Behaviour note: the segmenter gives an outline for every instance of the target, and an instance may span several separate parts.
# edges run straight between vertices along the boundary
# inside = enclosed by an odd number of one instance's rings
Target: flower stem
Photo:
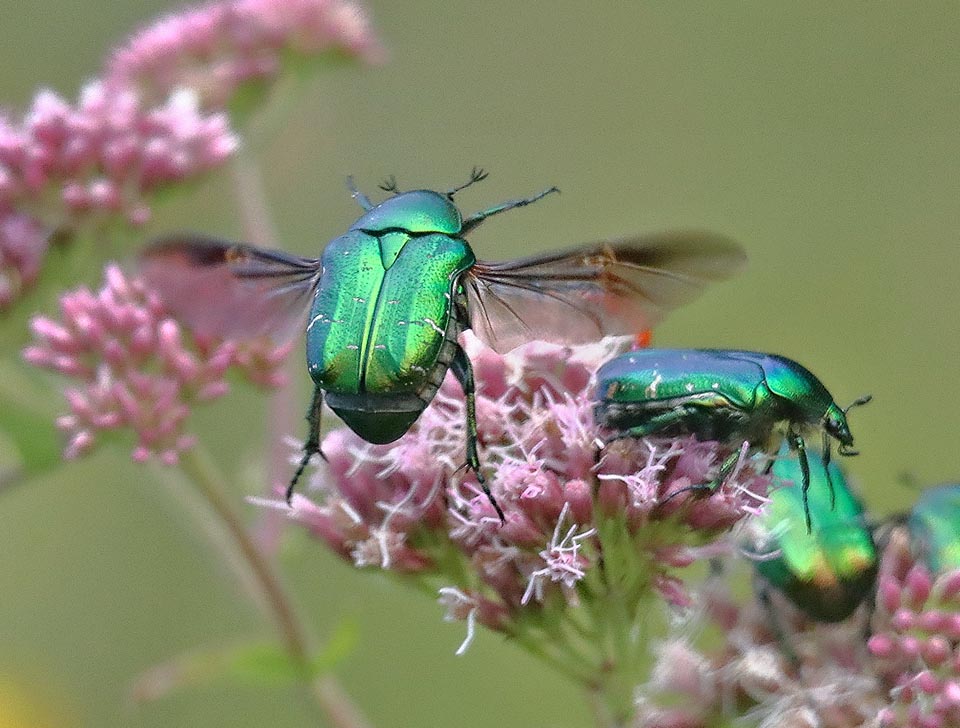
[[[234,543],[253,582],[258,586],[273,617],[285,648],[292,662],[309,681],[309,695],[336,728],[368,728],[369,724],[334,677],[327,675],[311,679],[311,649],[306,633],[282,584],[272,565],[264,556],[234,509],[223,484],[223,477],[208,454],[197,447],[184,453],[181,462],[182,469],[218,517]]]

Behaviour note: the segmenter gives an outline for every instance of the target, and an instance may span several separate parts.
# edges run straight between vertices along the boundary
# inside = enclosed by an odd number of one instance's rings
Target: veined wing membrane
[[[161,239],[148,246],[141,255],[140,270],[149,287],[157,291],[169,311],[198,335],[250,339],[265,336],[277,343],[284,343],[303,331],[305,315],[321,272],[319,260],[298,257],[279,251],[205,237],[184,235]]]
[[[706,232],[675,232],[590,244],[569,250],[505,262],[479,262],[461,279],[469,297],[470,325],[480,339],[502,353],[535,338],[573,344],[597,340],[607,335],[635,334],[654,325],[670,310],[695,299],[709,282],[727,279],[743,268],[747,259],[741,247],[726,238]]]

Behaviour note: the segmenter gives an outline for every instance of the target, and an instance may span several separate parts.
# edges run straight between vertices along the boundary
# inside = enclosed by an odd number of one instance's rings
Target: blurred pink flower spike
[[[878,578],[878,606],[874,621],[874,633],[868,644],[877,664],[875,669],[890,687],[891,704],[880,713],[879,724],[884,727],[928,726],[938,728],[960,725],[960,569],[934,575],[911,551],[908,535],[904,529],[894,529],[883,557]]]
[[[186,425],[193,406],[221,397],[229,390],[225,376],[231,367],[253,382],[277,387],[284,381],[279,367],[290,347],[277,348],[265,342],[197,341],[166,315],[158,297],[149,291],[139,279],[126,277],[116,265],[107,265],[103,287],[95,293],[83,287],[61,296],[61,322],[39,315],[31,321],[35,341],[22,352],[26,362],[55,371],[77,382],[64,391],[71,412],[56,421],[69,440],[64,455],[72,459],[91,451],[106,434],[132,430],[137,442],[131,454],[139,462],[156,455],[164,464],[176,464],[181,453],[195,442]]]
[[[98,81],[85,86],[75,107],[49,90],[41,90],[21,122],[0,114],[0,310],[37,279],[51,234],[57,230],[73,230],[85,222],[102,223],[119,220],[135,227],[144,225],[150,218],[149,196],[165,186],[190,180],[225,162],[239,144],[224,114],[201,114],[195,92],[181,88],[157,106],[145,106],[135,90],[109,87]]]
[[[617,597],[642,612],[652,596],[674,606],[690,603],[677,572],[707,554],[731,527],[762,502],[769,482],[753,459],[744,458],[738,471],[711,495],[667,498],[674,491],[711,480],[731,446],[685,438],[620,441],[605,449],[598,465],[596,441],[601,434],[593,422],[592,377],[599,365],[626,347],[630,339],[615,339],[577,348],[534,341],[503,356],[486,347],[468,331],[461,338],[474,367],[477,390],[477,417],[483,467],[490,486],[507,517],[502,525],[472,474],[464,468],[465,418],[462,392],[454,377],[448,375],[435,399],[405,436],[389,445],[369,445],[344,427],[329,432],[321,446],[326,459],[309,477],[316,503],[297,495],[290,516],[355,565],[400,571],[440,591],[449,618],[468,620],[468,644],[474,633],[474,622],[514,636],[562,613],[578,620],[591,620],[600,607],[576,609],[579,604],[613,598],[605,590],[630,588]],[[596,568],[602,554],[604,569]]]
[[[208,2],[170,15],[141,30],[114,52],[106,68],[105,78],[112,84],[138,87],[151,98],[162,98],[175,88],[187,86],[197,91],[205,108],[223,109],[245,82],[273,80],[281,71],[285,57],[290,54],[303,57],[333,52],[372,63],[381,59],[383,51],[361,6],[348,0],[235,0],[231,2]]]
[[[145,29],[112,54],[102,77],[85,85],[75,105],[48,89],[40,90],[22,119],[0,112],[0,311],[11,304],[37,279],[52,234],[63,231],[65,240],[83,224],[103,225],[119,222],[138,228],[150,221],[153,196],[164,188],[190,181],[223,164],[240,144],[224,110],[246,80],[274,81],[290,54],[306,57],[330,52],[367,62],[381,57],[380,47],[359,4],[345,0],[236,0],[232,2],[212,2],[170,16]]]

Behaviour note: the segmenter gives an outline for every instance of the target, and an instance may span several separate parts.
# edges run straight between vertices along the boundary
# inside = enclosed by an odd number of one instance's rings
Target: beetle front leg
[[[476,227],[488,217],[516,208],[525,206],[533,203],[552,193],[559,192],[559,188],[555,187],[551,187],[529,198],[511,200],[476,213],[462,223],[460,234],[464,235],[468,232]]]
[[[504,513],[491,492],[480,470],[480,464],[478,452],[478,439],[476,415],[476,405],[475,384],[472,367],[469,358],[464,350],[458,343],[450,368],[461,385],[465,395],[466,405],[466,429],[467,433],[466,450],[467,465],[473,470],[483,491],[499,516],[501,523],[506,522]]]
[[[801,469],[802,491],[802,498],[804,507],[806,528],[808,534],[812,533],[812,525],[811,516],[808,499],[808,493],[810,486],[810,471],[809,464],[806,452],[805,442],[802,437],[796,432],[791,430],[787,438],[789,447],[797,452],[798,459]],[[832,481],[830,484],[832,494]]]
[[[320,436],[321,414],[323,402],[323,393],[319,386],[315,386],[313,396],[306,417],[309,426],[308,435],[303,447],[303,455],[296,471],[287,487],[285,498],[288,504],[290,503],[296,484],[307,466],[314,455],[319,453],[325,459],[320,448]]]

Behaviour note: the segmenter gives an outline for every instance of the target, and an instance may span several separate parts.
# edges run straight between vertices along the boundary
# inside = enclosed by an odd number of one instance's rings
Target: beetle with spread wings
[[[307,366],[316,388],[308,413],[309,430],[300,464],[288,487],[288,498],[311,457],[320,452],[320,410],[324,401],[365,441],[384,444],[403,436],[430,402],[449,368],[466,393],[466,460],[502,520],[503,516],[481,473],[476,430],[474,381],[470,361],[457,339],[467,327],[492,348],[502,353],[534,338],[572,345],[648,329],[669,310],[692,300],[708,282],[726,279],[741,268],[746,258],[738,244],[703,231],[632,237],[504,262],[478,261],[464,236],[489,216],[530,203],[557,189],[552,188],[530,198],[502,203],[464,219],[453,201],[455,193],[486,176],[477,169],[466,184],[446,192],[419,190],[399,193],[394,182],[384,188],[394,194],[377,205],[350,186],[364,213],[344,234],[329,242],[318,259],[187,234],[155,241],[142,255],[142,273],[170,310],[197,334],[241,339],[265,336],[280,342],[307,326]]]

